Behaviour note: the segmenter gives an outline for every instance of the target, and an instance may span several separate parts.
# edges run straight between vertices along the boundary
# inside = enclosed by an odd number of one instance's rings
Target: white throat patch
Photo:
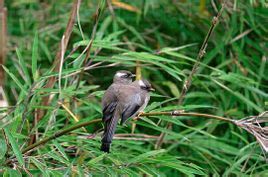
[[[139,85],[145,87],[146,87],[146,86],[142,80],[139,80]]]

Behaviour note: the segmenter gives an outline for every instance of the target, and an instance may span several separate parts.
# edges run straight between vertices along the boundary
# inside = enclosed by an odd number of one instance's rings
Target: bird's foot
[[[138,113],[137,117],[139,117],[143,114],[145,113],[142,111]]]
[[[141,113],[140,111],[134,119],[135,121],[139,119],[142,114],[144,114],[144,112],[142,110]]]

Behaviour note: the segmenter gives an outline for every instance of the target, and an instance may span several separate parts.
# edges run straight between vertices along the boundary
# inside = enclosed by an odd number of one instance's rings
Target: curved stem
[[[51,136],[44,139],[29,146],[22,150],[22,152],[23,154],[49,141],[53,139],[55,139],[72,131],[78,129],[101,121],[101,119],[96,119],[90,121],[77,124],[63,130],[57,132]],[[181,113],[174,111],[172,112],[156,112],[144,113],[139,116],[159,116],[163,115],[176,116],[188,116],[201,117],[215,119],[231,123],[235,123],[234,122],[232,119],[224,118],[226,117],[217,116],[209,114],[198,113],[192,112],[184,113],[186,112]]]
[[[55,139],[68,133],[72,131],[80,128],[86,126],[96,123],[101,121],[101,119],[94,119],[96,120],[92,120],[87,122],[80,123],[69,127],[63,130],[59,131],[55,133],[51,136],[47,137],[40,141],[30,145],[22,150],[22,154],[24,154],[32,150],[37,147],[46,143],[51,140]],[[10,157],[6,162],[6,164],[9,164],[12,160],[12,159],[15,156]]]
[[[22,150],[22,152],[23,154],[31,150],[40,145],[44,144],[49,141],[53,139],[55,139],[72,131],[82,127],[87,126],[91,124],[93,124],[101,121],[101,119],[95,119],[97,120],[88,121],[90,122],[85,122],[78,124],[75,125],[65,129],[61,131],[59,131],[53,134],[52,136],[45,138],[42,140],[36,143],[29,146]]]
[[[37,147],[46,143],[51,140],[55,139],[68,133],[74,130],[96,123],[101,122],[101,119],[96,119],[90,121],[76,124],[67,128],[63,130],[61,130],[48,137],[47,137],[42,140],[31,145],[27,147],[22,150],[22,154],[24,154],[32,150]],[[224,117],[208,114],[192,112],[185,113],[187,112],[171,111],[173,112],[157,112],[143,113],[140,115],[138,116],[144,116],[142,117],[149,116],[159,116],[163,115],[172,116],[178,116],[176,117],[186,116],[201,117],[205,118],[214,119],[231,123],[235,124],[235,121],[232,120]],[[14,156],[11,156],[6,162],[6,164],[12,162],[12,158],[14,158]]]
[[[231,119],[226,118],[224,117],[208,114],[201,113],[189,112],[188,113],[184,112],[180,113],[181,112],[172,111],[174,112],[156,112],[144,113],[139,116],[154,116],[161,115],[178,116],[190,116],[201,117],[215,119],[222,121],[223,121],[227,122],[235,124],[233,123],[235,122]]]

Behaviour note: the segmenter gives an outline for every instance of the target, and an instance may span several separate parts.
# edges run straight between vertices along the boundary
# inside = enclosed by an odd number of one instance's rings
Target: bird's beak
[[[135,78],[136,76],[137,75],[133,74],[132,73],[131,78]]]
[[[150,91],[155,91],[155,89],[151,87],[149,90]]]

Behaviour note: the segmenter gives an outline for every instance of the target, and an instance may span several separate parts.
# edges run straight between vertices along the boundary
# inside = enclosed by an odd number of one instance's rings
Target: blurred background
[[[222,1],[214,0],[142,0],[138,1],[124,0],[94,1],[84,0],[74,14],[76,19],[64,57],[58,57],[63,46],[61,41],[69,19],[74,1],[68,0],[10,0],[3,3],[7,10],[6,36],[4,30],[1,31],[2,48],[6,46],[7,52],[2,52],[5,75],[0,77],[4,92],[2,98],[8,104],[0,108],[2,115],[0,127],[2,131],[0,138],[3,148],[0,158],[0,174],[46,176],[101,176],[105,175],[116,176],[190,176],[198,175],[221,176],[264,176],[268,174],[268,166],[265,160],[265,154],[253,136],[235,125],[216,120],[189,116],[172,118],[168,116],[157,116],[143,117],[137,121],[129,120],[126,126],[118,126],[111,154],[104,154],[99,150],[103,124],[98,123],[78,129],[70,133],[48,142],[31,153],[24,154],[20,151],[29,145],[62,129],[76,124],[101,118],[101,98],[105,90],[112,82],[113,76],[117,70],[128,70],[149,80],[157,91],[151,95],[151,100],[145,111],[170,111],[182,109],[188,112],[211,114],[232,119],[238,119],[259,114],[267,109],[268,85],[267,53],[268,49],[268,3],[264,0],[229,0],[210,39],[203,59],[182,105],[177,105],[184,81],[190,73],[204,39],[211,25],[211,21],[221,8]],[[167,133],[160,148],[154,149],[160,133]],[[15,154],[18,159],[7,165],[6,160]],[[167,122],[173,122],[172,130],[166,129]],[[2,19],[1,25],[5,26]]]

